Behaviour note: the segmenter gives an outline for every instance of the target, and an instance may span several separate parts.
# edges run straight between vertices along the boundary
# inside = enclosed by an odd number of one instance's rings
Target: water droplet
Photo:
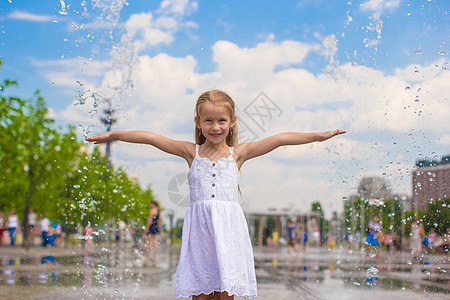
[[[65,0],[60,0],[61,6],[61,10],[57,11],[60,12],[58,13],[62,15],[66,15],[68,14],[66,10],[66,5],[64,1]]]
[[[376,257],[377,253],[378,252],[369,252],[368,254],[369,258],[370,256],[371,258]]]

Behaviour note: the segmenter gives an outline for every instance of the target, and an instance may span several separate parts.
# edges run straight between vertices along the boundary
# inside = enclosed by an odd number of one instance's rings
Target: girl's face
[[[201,130],[207,141],[215,144],[219,144],[225,141],[226,138],[229,133],[231,127],[235,126],[235,120],[232,119],[228,110],[225,106],[218,105],[208,102],[205,103],[200,106],[200,116],[196,116],[195,119],[197,126],[197,128]]]

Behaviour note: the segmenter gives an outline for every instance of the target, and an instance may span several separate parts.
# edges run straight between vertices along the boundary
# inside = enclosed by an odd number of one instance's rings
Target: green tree
[[[442,236],[446,233],[450,227],[450,199],[445,199],[441,200],[437,200],[430,203],[427,207],[427,211],[423,215],[423,223],[425,231],[429,233],[431,229],[434,229],[437,234]]]
[[[391,232],[399,234],[401,233],[403,215],[402,211],[402,207],[397,197],[392,199],[387,199],[384,203],[379,210],[379,214],[382,226],[384,232],[389,233]]]
[[[5,199],[12,199],[11,196],[20,192],[17,184],[18,178],[15,176],[24,172],[16,162],[17,153],[19,149],[17,147],[15,141],[17,134],[13,129],[14,124],[16,119],[20,119],[23,115],[22,108],[26,102],[16,97],[6,96],[4,91],[13,86],[17,86],[17,82],[9,80],[4,80],[0,85],[0,161],[2,172],[0,172],[0,210],[10,210],[10,203]]]
[[[48,161],[45,157],[48,151],[49,142],[57,132],[49,126],[54,122],[47,117],[47,110],[44,99],[40,95],[39,91],[36,91],[33,98],[25,101],[18,98],[6,97],[2,96],[2,100],[9,98],[15,100],[14,103],[6,101],[1,103],[6,103],[12,111],[2,116],[3,119],[1,131],[4,138],[2,148],[2,165],[6,166],[7,174],[3,176],[2,181],[5,186],[4,199],[15,199],[14,206],[19,212],[23,212],[21,217],[25,243],[29,241],[28,236],[29,236],[28,215],[34,198],[34,194],[39,186],[43,187],[46,183],[45,173],[49,168]]]
[[[320,214],[320,216],[318,220],[318,224],[321,236],[321,240],[323,241],[327,232],[328,232],[328,226],[329,222],[324,218],[324,214],[323,210],[319,201],[318,201],[311,203],[311,212],[315,212]]]
[[[154,198],[151,189],[143,190],[136,179],[129,177],[123,169],[110,167],[104,155],[95,147],[92,152],[77,139],[74,126],[70,126],[66,132],[54,129],[54,120],[48,117],[48,110],[45,102],[38,90],[32,98],[26,100],[6,95],[6,90],[18,84],[14,81],[4,80],[0,85],[0,169],[0,210],[10,211],[13,207],[19,212],[24,230],[24,242],[29,241],[28,215],[30,208],[35,208],[38,213],[47,213],[51,220],[61,223],[66,230],[73,231],[80,225],[84,226],[89,222],[94,225],[119,220],[136,220],[141,223],[145,223],[148,212],[148,203]]]

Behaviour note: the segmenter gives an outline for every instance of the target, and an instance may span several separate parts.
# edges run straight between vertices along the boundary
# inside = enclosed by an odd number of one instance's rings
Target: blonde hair
[[[200,110],[201,106],[205,103],[209,102],[215,105],[223,106],[227,108],[230,114],[231,121],[236,120],[235,104],[231,97],[223,91],[219,90],[212,90],[203,93],[198,99],[196,103],[195,110],[195,114],[197,118],[201,117]],[[226,142],[228,146],[232,147],[238,145],[237,132],[237,126],[235,121],[234,126],[230,127],[230,131],[226,138]],[[206,138],[196,126],[195,133],[195,143],[200,145],[206,142]]]

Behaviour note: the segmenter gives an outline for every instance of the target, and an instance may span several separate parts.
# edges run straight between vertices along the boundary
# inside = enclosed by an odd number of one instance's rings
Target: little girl
[[[156,257],[158,249],[158,240],[159,236],[161,219],[160,218],[160,211],[158,202],[154,200],[150,202],[150,206],[149,215],[146,227],[142,235],[145,242],[144,248],[143,263],[144,266],[147,266],[147,262],[150,251],[153,250],[151,261],[152,261],[152,266],[156,268]]]
[[[246,298],[255,298],[257,294],[253,253],[247,225],[243,212],[238,202],[239,170],[245,161],[265,154],[281,146],[288,145],[297,145],[326,140],[345,131],[338,130],[316,133],[300,133],[292,132],[278,134],[256,142],[237,144],[236,114],[234,101],[225,93],[219,90],[213,90],[204,93],[198,98],[195,109],[195,144],[187,141],[177,141],[154,133],[143,131],[111,131],[88,138],[87,141],[97,144],[118,140],[128,142],[150,144],[168,153],[184,158],[190,167],[188,177],[191,203],[187,210],[184,221],[182,237],[182,244],[176,278],[175,297],[190,297],[195,300],[213,299],[234,299],[234,295]]]

